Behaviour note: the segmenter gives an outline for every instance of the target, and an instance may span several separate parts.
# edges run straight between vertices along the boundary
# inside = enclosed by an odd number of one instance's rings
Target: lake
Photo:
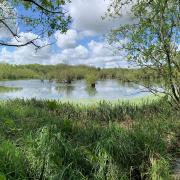
[[[87,87],[86,82],[83,80],[75,81],[70,84],[60,83],[54,82],[56,81],[50,82],[47,80],[42,81],[37,79],[31,80],[22,80],[4,81],[0,81],[0,86],[11,87],[15,87],[19,89],[15,91],[0,92],[0,99],[11,99],[20,98],[29,99],[34,98],[39,99],[43,99],[66,100],[90,100],[94,99],[103,100],[129,100],[133,98],[139,98],[144,97],[150,95],[150,92],[145,91],[145,89],[140,85],[135,84],[131,83],[122,83],[116,80],[111,80],[97,81],[96,88],[91,88]]]

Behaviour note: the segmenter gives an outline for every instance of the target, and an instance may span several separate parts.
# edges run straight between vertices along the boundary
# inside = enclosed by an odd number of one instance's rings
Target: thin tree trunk
[[[173,77],[172,79],[173,73],[171,64],[170,53],[169,55],[169,51],[166,47],[166,54],[168,65],[168,70],[169,74],[168,77],[169,75],[169,80],[171,88],[171,90],[175,99],[179,104],[180,101],[180,96],[177,94],[175,86],[173,82]]]

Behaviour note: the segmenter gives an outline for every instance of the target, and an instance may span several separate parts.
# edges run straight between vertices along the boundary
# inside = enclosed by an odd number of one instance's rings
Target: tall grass
[[[54,101],[38,101],[34,99],[30,100],[20,100],[8,101],[0,104],[0,158],[0,175],[9,179],[98,179],[128,179],[140,176],[145,179],[169,179],[171,174],[170,164],[172,157],[171,149],[179,132],[179,112],[173,111],[167,103],[163,100],[156,101],[151,103],[144,103],[140,106],[123,103],[114,105],[104,102],[97,105],[87,106],[74,105],[69,103],[62,103]]]

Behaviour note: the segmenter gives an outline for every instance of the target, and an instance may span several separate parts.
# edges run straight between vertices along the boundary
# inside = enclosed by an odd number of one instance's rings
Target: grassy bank
[[[164,94],[160,94],[160,93],[156,95],[152,94],[140,97],[125,98],[121,98],[114,100],[106,100],[106,103],[111,104],[113,107],[113,105],[127,103],[127,104],[140,106],[144,104],[145,103],[149,103],[157,101],[164,96],[162,95]],[[99,105],[100,102],[104,101],[104,99],[92,98],[88,99],[87,97],[87,99],[83,98],[84,99],[76,98],[78,99],[73,98],[75,99],[70,98],[68,99],[65,98],[59,101],[65,103],[70,103],[76,105],[91,105],[89,106],[95,105]]]
[[[177,151],[177,144],[179,133],[180,123],[180,113],[172,110],[165,100],[160,100],[149,103],[143,103],[140,105],[133,105],[129,103],[120,103],[112,105],[106,102],[102,102],[95,106],[94,105],[86,106],[67,103],[58,103],[54,101],[42,101],[30,100],[26,101],[20,100],[1,102],[0,107],[0,177],[6,179],[78,179],[128,179],[140,176],[146,179],[152,179],[157,180],[162,179],[169,180],[171,175],[171,168],[170,164],[173,158],[173,154]]]

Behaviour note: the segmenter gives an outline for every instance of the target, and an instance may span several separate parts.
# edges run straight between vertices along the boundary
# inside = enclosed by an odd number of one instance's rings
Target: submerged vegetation
[[[0,177],[7,179],[90,179],[131,179],[141,177],[145,179],[165,179],[169,180],[171,177],[171,163],[178,148],[177,145],[180,129],[179,112],[171,109],[164,99],[148,103],[143,103],[139,106],[128,103],[111,104],[104,102],[95,105],[85,106],[76,105],[54,101],[38,101],[34,99],[30,100],[18,100],[1,102],[0,107],[0,123],[1,127],[0,132]]]

